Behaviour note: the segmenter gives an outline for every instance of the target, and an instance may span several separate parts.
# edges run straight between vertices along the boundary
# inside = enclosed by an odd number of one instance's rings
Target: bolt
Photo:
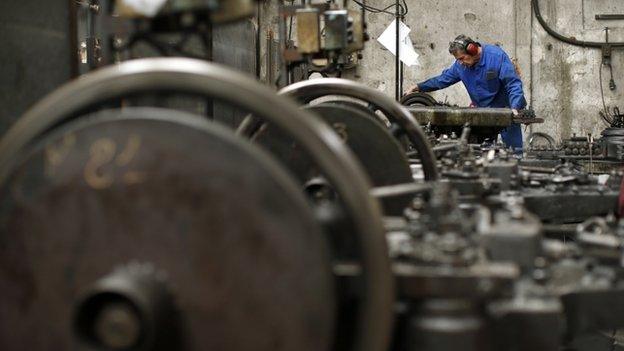
[[[94,321],[93,330],[93,334],[98,342],[107,349],[116,350],[123,350],[131,348],[138,344],[141,334],[141,322],[134,309],[129,304],[120,302],[115,302],[102,307]]]
[[[538,282],[544,282],[548,277],[546,271],[543,269],[535,269],[533,272],[533,279]]]

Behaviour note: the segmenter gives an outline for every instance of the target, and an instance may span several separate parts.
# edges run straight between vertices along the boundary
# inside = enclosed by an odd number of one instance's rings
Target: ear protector
[[[461,37],[456,38],[451,44],[451,46],[453,46],[452,44],[456,44],[456,45],[461,47],[468,55],[473,56],[474,56],[478,54],[478,49],[481,45],[478,43],[467,37],[459,36]]]

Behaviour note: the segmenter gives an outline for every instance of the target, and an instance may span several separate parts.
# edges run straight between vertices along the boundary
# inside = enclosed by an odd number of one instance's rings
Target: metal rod
[[[78,13],[76,4],[74,0],[68,0],[69,21],[70,49],[70,72],[72,79],[78,76],[80,72],[79,65],[79,56],[78,54],[79,50],[78,29]]]
[[[261,27],[262,20],[261,17],[262,14],[261,9],[262,4],[258,1],[256,5],[257,7],[257,28],[255,48],[256,52],[256,58],[255,62],[256,66],[255,68],[256,74],[257,79],[260,79],[261,75],[261,32],[262,34]]]
[[[285,5],[284,0],[280,0],[279,3],[280,12],[279,21],[279,46],[280,54],[279,56],[281,61],[280,66],[279,81],[277,85],[279,89],[288,85],[288,64],[285,59],[284,54],[287,48],[287,40],[286,17],[284,13],[284,7]]]
[[[527,171],[537,173],[542,173],[553,174],[555,173],[557,169],[555,168],[542,167],[530,166],[522,166],[521,164],[520,168],[524,171]]]
[[[624,14],[596,14],[595,17],[596,20],[624,20]]]
[[[400,70],[399,75],[400,75],[399,94],[399,99],[402,98],[404,89],[403,87],[404,85],[404,64],[401,60],[400,62]],[[403,22],[404,18],[405,17],[401,16],[401,22]],[[397,58],[398,56],[400,61],[400,57],[398,54],[398,48],[397,50]],[[400,46],[401,45],[397,46],[400,47]]]
[[[430,123],[433,125],[444,125],[463,126],[467,123],[473,126],[498,126],[503,127],[511,125],[513,114],[510,108],[467,108],[439,106],[411,106],[407,108],[418,122],[422,124]]]
[[[452,143],[450,144],[446,144],[440,145],[433,147],[433,151],[436,152],[443,152],[453,150],[458,148],[461,144],[459,143]]]
[[[395,35],[395,55],[396,53],[395,60],[395,97],[396,101],[400,101],[401,96],[400,93],[400,38],[399,40],[400,32],[399,34],[400,26],[400,9],[399,11],[400,1],[396,0],[395,3],[395,26],[396,30]]]
[[[431,190],[431,184],[427,183],[404,183],[400,184],[378,187],[372,188],[370,191],[371,196],[378,198],[396,197],[405,195],[423,193],[427,192]]]
[[[273,74],[274,68],[273,58],[274,53],[273,46],[273,33],[270,28],[267,33],[266,40],[266,67],[265,78],[266,82],[272,87],[275,83]]]

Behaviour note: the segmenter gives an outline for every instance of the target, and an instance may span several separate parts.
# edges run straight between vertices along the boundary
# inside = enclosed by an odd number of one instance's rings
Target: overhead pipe
[[[595,48],[602,48],[608,45],[611,47],[624,47],[624,42],[602,42],[582,41],[571,37],[567,37],[562,35],[549,26],[543,18],[540,11],[539,4],[538,0],[531,0],[533,9],[536,17],[539,22],[546,32],[555,38],[563,42],[576,46]]]

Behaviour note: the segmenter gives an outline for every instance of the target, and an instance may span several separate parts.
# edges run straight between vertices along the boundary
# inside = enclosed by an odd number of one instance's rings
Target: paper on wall
[[[408,66],[420,65],[418,60],[419,56],[417,52],[413,49],[413,44],[409,36],[411,30],[407,25],[400,21],[399,26],[399,59]],[[391,52],[394,55],[396,55],[396,39],[395,35],[396,31],[396,20],[390,24],[378,38],[378,42]]]
[[[122,4],[126,6],[134,11],[138,14],[148,17],[152,17],[156,15],[160,10],[166,2],[168,0],[121,0]]]

